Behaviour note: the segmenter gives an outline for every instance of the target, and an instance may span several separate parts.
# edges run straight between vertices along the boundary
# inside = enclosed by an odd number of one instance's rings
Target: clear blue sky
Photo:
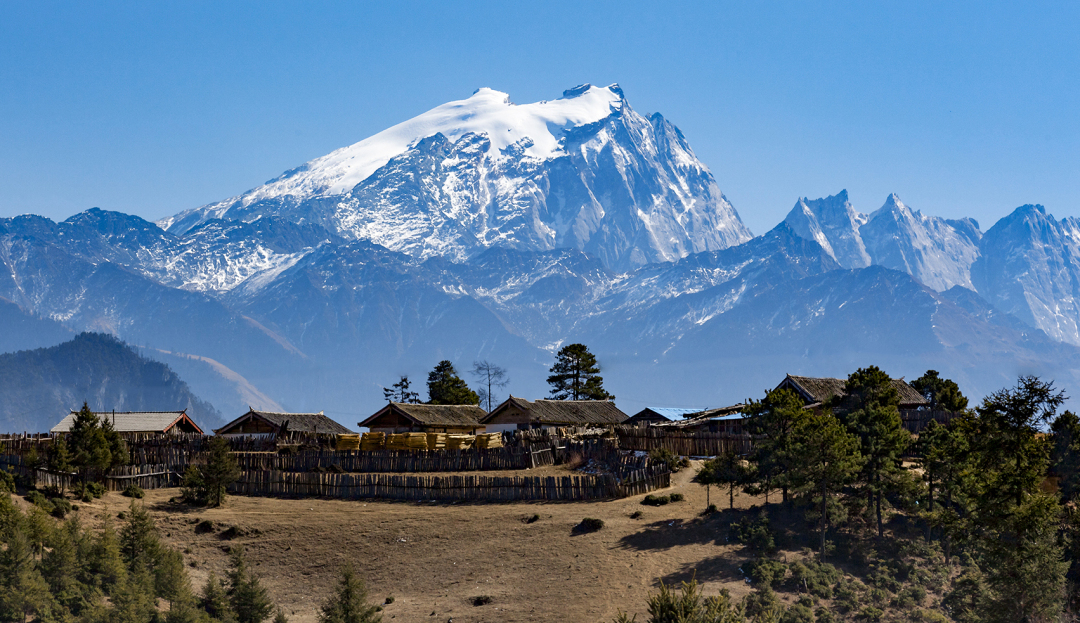
[[[760,234],[782,219],[799,196],[819,197],[847,188],[858,210],[878,209],[890,191],[928,214],[977,217],[984,229],[1021,203],[1042,203],[1057,217],[1080,214],[1080,3],[861,2],[723,3],[544,2],[231,3],[209,2],[4,2],[0,30],[0,217],[29,212],[60,219],[93,206],[157,218],[242,192],[302,162],[358,140],[443,102],[466,97],[482,85],[506,91],[516,103],[550,99],[578,83],[620,83],[635,110],[661,113],[678,125],[753,231]]]

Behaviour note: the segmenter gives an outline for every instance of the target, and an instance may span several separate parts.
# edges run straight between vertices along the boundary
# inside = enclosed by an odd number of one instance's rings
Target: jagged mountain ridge
[[[421,259],[438,256],[463,261],[493,246],[538,252],[571,247],[599,258],[609,269],[626,270],[653,262],[673,261],[694,252],[717,250],[746,241],[752,237],[704,164],[698,160],[680,131],[658,113],[645,118],[631,108],[619,86],[582,86],[566,91],[561,99],[518,106],[505,93],[483,88],[466,100],[450,102],[360,142],[311,161],[241,195],[160,221],[162,228],[178,235],[212,219],[251,221],[266,217],[317,224],[345,240],[367,240]]]

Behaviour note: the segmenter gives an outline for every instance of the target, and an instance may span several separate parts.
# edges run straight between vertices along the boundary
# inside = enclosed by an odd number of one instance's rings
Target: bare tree
[[[479,379],[478,393],[480,397],[480,402],[489,413],[492,409],[493,404],[498,404],[498,397],[494,392],[498,389],[507,387],[509,380],[506,369],[485,360],[475,362],[470,373]]]

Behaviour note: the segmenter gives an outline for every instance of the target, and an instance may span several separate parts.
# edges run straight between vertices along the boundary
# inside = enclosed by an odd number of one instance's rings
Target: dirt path
[[[169,503],[176,490],[149,491],[144,502],[151,510],[165,539],[184,553],[195,585],[199,591],[211,569],[220,577],[226,569],[228,547],[241,543],[271,594],[295,623],[315,622],[317,609],[332,588],[338,568],[351,562],[367,583],[373,599],[395,598],[384,610],[386,621],[522,622],[543,621],[607,622],[621,609],[644,618],[646,597],[662,580],[668,583],[697,578],[711,595],[724,586],[739,596],[749,591],[738,568],[746,555],[726,542],[727,513],[701,518],[706,498],[705,488],[689,482],[695,468],[674,475],[672,488],[661,493],[683,492],[687,500],[661,507],[641,506],[641,497],[594,503],[403,503],[384,501],[294,500],[230,497],[225,508],[190,510]],[[80,509],[83,520],[96,524],[107,511],[113,516],[131,502],[116,493]],[[575,534],[572,528],[587,516],[602,519],[606,527],[595,534]],[[735,506],[745,509],[762,500],[738,495]],[[214,532],[198,534],[195,525],[204,520],[215,522]],[[713,488],[712,501],[725,509],[728,497]],[[471,598],[482,595],[493,597],[490,605],[472,606]],[[221,533],[233,526],[240,535],[228,540]],[[523,521],[535,513],[541,518],[532,524]],[[629,519],[630,513],[643,511],[641,519]]]

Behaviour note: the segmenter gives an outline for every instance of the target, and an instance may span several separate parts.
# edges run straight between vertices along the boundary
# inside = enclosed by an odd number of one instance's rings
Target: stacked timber
[[[427,433],[427,450],[439,450],[447,448],[447,441],[448,435],[445,433]]]
[[[355,451],[360,449],[361,439],[359,434],[338,434],[336,441],[336,450],[341,451]]]
[[[407,450],[408,448],[404,434],[389,434],[386,439],[386,450]]]
[[[459,435],[451,434],[447,436],[446,444],[446,448],[452,450],[462,450],[471,448],[475,441],[475,437],[471,435]]]
[[[475,447],[482,449],[497,448],[503,447],[501,433],[485,433],[476,435]]]
[[[360,441],[360,450],[367,452],[381,450],[386,447],[386,437],[384,432],[369,432],[363,434]]]
[[[418,432],[412,432],[410,433],[404,433],[406,449],[413,450],[424,450],[428,449],[428,439],[426,433]]]

